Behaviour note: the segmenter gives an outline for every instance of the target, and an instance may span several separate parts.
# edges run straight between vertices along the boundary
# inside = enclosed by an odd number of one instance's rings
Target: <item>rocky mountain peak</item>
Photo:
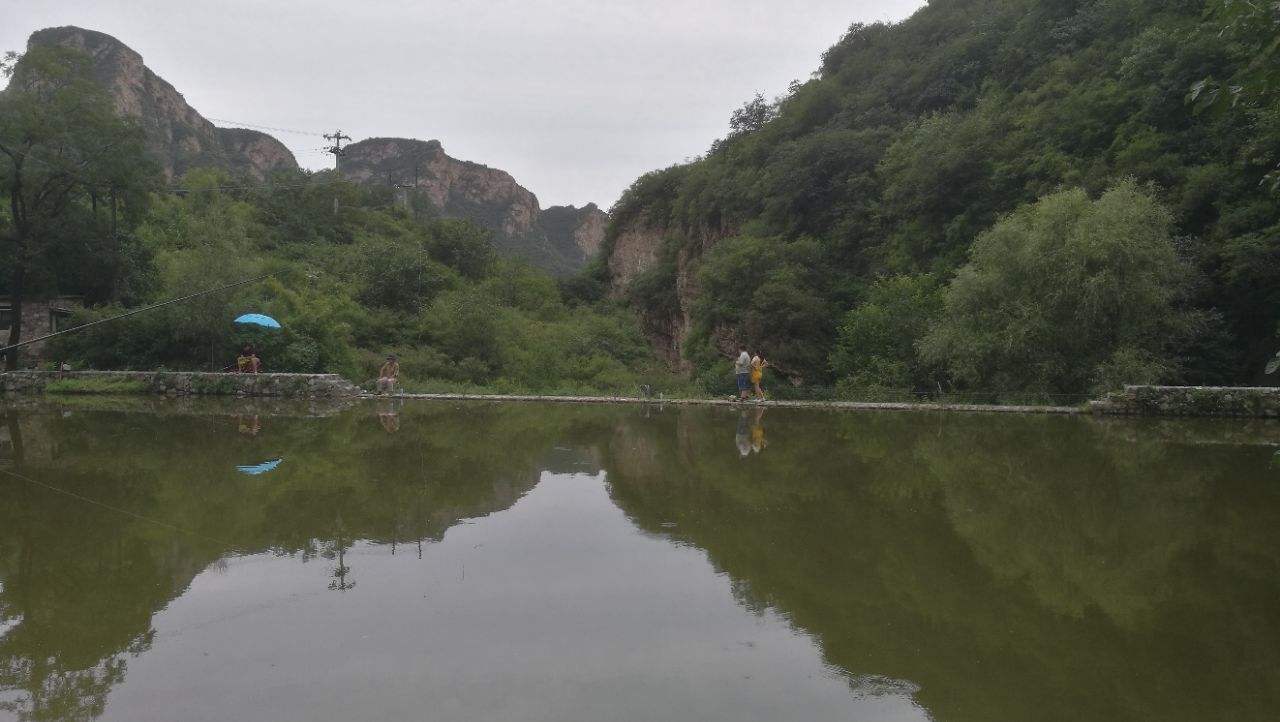
[[[491,230],[498,250],[562,276],[579,270],[599,249],[609,217],[595,205],[541,208],[537,197],[503,170],[449,156],[439,140],[376,137],[349,144],[340,162],[341,176],[365,184],[411,185],[434,205],[441,216],[467,219]],[[217,127],[188,104],[182,94],[148,67],[140,54],[109,34],[72,26],[41,29],[30,36],[27,47],[58,46],[73,48],[91,56],[94,77],[108,90],[120,114],[140,119],[146,135],[146,146],[170,180],[195,167],[218,167],[260,180],[276,170],[298,169],[293,153],[272,136],[254,130]]]
[[[410,186],[427,197],[443,216],[465,218],[492,230],[497,248],[506,254],[520,257],[555,274],[562,275],[577,271],[597,252],[603,239],[608,216],[593,203],[579,209],[572,206],[541,208],[537,197],[505,171],[477,163],[453,158],[445,152],[440,141],[399,138],[371,138],[348,145],[341,161],[342,176],[358,182]]]
[[[105,33],[72,26],[63,26],[36,31],[28,39],[28,49],[44,46],[61,46],[79,50],[90,56],[95,77],[110,93],[120,114],[140,119],[145,132],[147,149],[161,165],[166,177],[171,179],[196,166],[212,166],[262,179],[274,170],[298,168],[292,153],[274,137],[254,130],[218,128],[192,108],[174,87],[146,66],[141,55],[117,39]]]

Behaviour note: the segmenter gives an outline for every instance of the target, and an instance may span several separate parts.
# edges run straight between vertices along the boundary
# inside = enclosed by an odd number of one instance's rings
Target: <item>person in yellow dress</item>
[[[761,385],[764,369],[769,366],[768,362],[763,359],[757,354],[751,359],[750,372],[750,378],[757,400],[762,401],[766,398]]]

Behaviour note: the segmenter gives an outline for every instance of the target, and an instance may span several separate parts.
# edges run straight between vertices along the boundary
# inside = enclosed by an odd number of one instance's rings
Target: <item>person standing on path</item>
[[[765,394],[761,385],[763,375],[763,371],[769,364],[757,354],[751,360],[750,380],[754,390],[757,400],[763,402],[765,399]]]
[[[750,378],[751,368],[751,357],[748,353],[745,345],[739,345],[739,354],[734,364],[734,368],[738,393],[737,401],[744,401],[749,397],[751,390]]]

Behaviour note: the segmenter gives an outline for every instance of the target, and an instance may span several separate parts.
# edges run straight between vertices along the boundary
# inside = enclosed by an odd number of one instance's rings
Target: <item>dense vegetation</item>
[[[856,25],[824,55],[819,70],[772,103],[758,96],[731,115],[731,133],[700,159],[638,178],[614,208],[605,257],[625,229],[642,229],[660,238],[659,260],[624,289],[640,320],[607,301],[612,280],[602,258],[583,276],[560,283],[498,255],[480,228],[441,218],[422,197],[401,208],[386,189],[358,187],[326,174],[284,175],[260,183],[203,168],[165,184],[142,156],[139,127],[114,115],[106,92],[91,81],[86,58],[66,49],[42,48],[3,64],[12,79],[0,102],[1,277],[12,295],[82,294],[94,308],[82,320],[268,272],[269,281],[69,337],[51,349],[60,358],[95,367],[224,367],[242,341],[257,343],[270,370],[335,371],[367,381],[385,351],[400,352],[406,375],[430,387],[618,391],[659,377],[642,332],[667,344],[676,338],[702,389],[719,392],[728,381],[725,351],[743,340],[801,387],[832,387],[851,397],[909,393],[1078,395],[1133,382],[1253,383],[1277,344],[1280,115],[1276,9],[1240,0],[936,0],[899,25]],[[237,331],[227,321],[245,310],[268,312],[286,323],[280,334]]]
[[[646,227],[664,238],[662,261],[631,284],[631,302],[657,327],[678,318],[677,275],[683,272],[698,292],[685,301],[693,319],[684,353],[709,386],[723,378],[723,352],[738,339],[760,349],[793,379],[855,391],[883,389],[1081,393],[1128,381],[1253,382],[1275,344],[1280,284],[1280,204],[1267,178],[1280,156],[1280,117],[1274,40],[1278,16],[1271,4],[1190,0],[936,0],[898,25],[856,25],[823,56],[820,70],[773,103],[758,97],[733,114],[731,134],[697,161],[648,174],[636,181],[616,206],[607,246],[626,228]],[[608,281],[604,265],[595,266],[595,282]]]
[[[216,169],[195,169],[166,186],[143,155],[138,127],[115,117],[109,96],[91,80],[87,58],[71,50],[41,47],[8,64],[14,80],[0,99],[0,191],[7,202],[0,214],[0,238],[7,243],[0,270],[9,292],[24,296],[83,295],[90,308],[72,323],[101,319],[131,308],[271,273],[266,280],[54,339],[46,356],[93,368],[226,368],[242,343],[255,343],[268,371],[338,372],[358,381],[371,380],[386,352],[397,352],[411,388],[634,392],[642,382],[672,384],[651,355],[630,311],[606,305],[570,305],[550,276],[496,254],[488,232],[468,222],[440,218],[423,197],[402,208],[388,188],[357,186],[327,174],[282,174],[260,183]],[[234,327],[230,320],[248,311],[268,313],[283,323],[281,332]]]

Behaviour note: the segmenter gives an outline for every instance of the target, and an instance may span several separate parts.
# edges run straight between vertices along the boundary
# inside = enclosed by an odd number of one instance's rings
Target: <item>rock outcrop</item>
[[[297,164],[291,152],[277,140],[269,135],[250,130],[218,128],[192,108],[174,87],[146,66],[141,55],[110,35],[73,26],[40,29],[29,37],[28,49],[44,46],[62,46],[79,50],[90,56],[95,77],[111,94],[120,115],[138,118],[145,132],[147,149],[161,166],[167,180],[176,177],[193,167],[212,166],[262,179],[276,169],[297,169]]]
[[[537,197],[505,171],[448,156],[437,139],[372,138],[348,145],[339,170],[345,178],[368,184],[408,184],[430,201],[441,217],[468,219],[492,231],[498,252],[521,258],[556,275],[569,275],[579,270],[600,250],[609,216],[593,203],[579,209],[572,206],[540,208]],[[193,109],[176,89],[146,66],[141,55],[110,35],[72,26],[38,30],[28,40],[28,47],[59,46],[74,48],[90,56],[95,77],[108,91],[121,115],[139,119],[145,131],[147,148],[170,181],[193,167],[209,166],[261,180],[274,171],[299,168],[291,152],[273,136],[250,129],[217,127]]]
[[[570,206],[555,206],[544,209],[538,216],[535,232],[526,237],[526,246],[540,251],[539,255],[547,260],[541,265],[556,274],[570,273],[581,268],[598,253],[603,242],[609,216],[592,202],[581,208]]]
[[[676,303],[661,310],[641,309],[642,325],[652,347],[672,368],[685,372],[691,371],[692,366],[684,356],[685,343],[692,327],[692,309],[699,290],[696,270],[698,259],[720,240],[731,234],[731,229],[724,228],[708,229],[703,228],[681,244],[675,254],[672,284]],[[643,274],[659,266],[668,233],[688,233],[670,229],[650,218],[647,212],[643,211],[628,221],[610,229],[605,261],[608,272],[608,294],[615,299],[627,297],[634,281]],[[712,329],[712,342],[726,354],[732,352],[737,341],[729,329]]]
[[[343,177],[360,183],[406,186],[423,195],[441,216],[468,219],[492,231],[497,248],[506,255],[517,256],[556,275],[568,275],[583,267],[600,249],[609,216],[593,203],[583,207],[559,206],[541,209],[537,197],[521,185],[507,172],[477,163],[456,159],[446,154],[440,141],[399,138],[371,138],[348,145],[340,163]]]
[[[665,231],[663,226],[654,223],[643,213],[634,220],[617,229],[606,261],[610,278],[610,294],[615,297],[624,296],[635,278],[657,265]]]
[[[533,229],[539,210],[537,197],[520,185],[506,172],[476,163],[454,159],[445,153],[439,141],[398,138],[371,138],[348,145],[341,160],[341,174],[344,178],[364,183],[392,184],[409,184],[425,195],[443,216],[468,218],[491,230],[500,238],[520,238]]]

